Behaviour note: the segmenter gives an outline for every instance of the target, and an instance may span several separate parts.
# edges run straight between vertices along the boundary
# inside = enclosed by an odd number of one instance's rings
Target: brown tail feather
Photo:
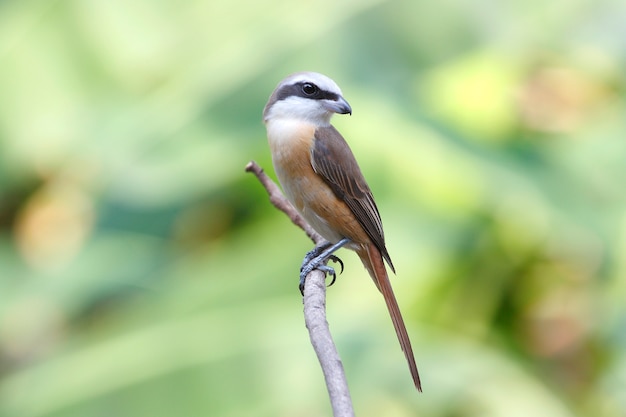
[[[404,353],[416,388],[421,392],[421,384],[410,341],[398,304],[392,289],[386,269],[384,265],[382,256],[379,250],[373,244],[368,244],[363,249],[358,251],[358,254],[384,298],[394,326],[399,342]]]

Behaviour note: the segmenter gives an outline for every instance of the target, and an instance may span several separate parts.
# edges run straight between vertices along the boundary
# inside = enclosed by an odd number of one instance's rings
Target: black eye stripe
[[[299,82],[297,83],[283,86],[277,91],[276,100],[283,100],[289,97],[293,96],[319,100],[331,100],[335,101],[339,98],[338,94],[323,90],[318,87],[313,83],[309,82]],[[304,84],[310,84],[318,88],[313,94],[306,94],[303,90]]]

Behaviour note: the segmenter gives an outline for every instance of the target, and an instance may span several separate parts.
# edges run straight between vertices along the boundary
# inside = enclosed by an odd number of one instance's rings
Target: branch
[[[342,362],[332,338],[326,318],[325,301],[326,288],[325,279],[325,273],[316,269],[309,273],[306,278],[304,292],[304,311],[305,323],[309,333],[311,342],[322,368],[333,411],[334,417],[354,417],[354,412]]]
[[[333,411],[334,417],[355,417],[346,378],[342,363],[331,335],[326,317],[325,302],[326,291],[325,278],[325,273],[316,269],[309,273],[306,278],[303,298],[305,323],[309,333],[311,342],[322,368]],[[268,193],[272,204],[287,215],[294,224],[301,228],[316,245],[325,240],[304,220],[282,193],[276,184],[266,175],[261,167],[256,162],[252,161],[247,164],[245,171],[254,173]]]

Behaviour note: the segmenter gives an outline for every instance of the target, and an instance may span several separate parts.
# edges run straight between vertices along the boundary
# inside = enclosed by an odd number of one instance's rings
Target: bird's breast
[[[315,139],[316,126],[300,122],[270,121],[267,125],[268,139],[276,174],[286,196],[312,227],[326,239],[335,243],[345,236],[336,231],[335,227],[331,226],[332,221],[329,217],[334,216],[347,209],[344,203],[338,200],[329,186],[313,169],[311,162],[311,148]]]
[[[267,123],[268,138],[274,167],[278,178],[287,197],[300,212],[304,212],[304,207],[309,199],[308,193],[315,188],[316,182],[320,180],[311,165],[311,147],[313,143],[316,127],[302,122],[282,121],[271,121]]]

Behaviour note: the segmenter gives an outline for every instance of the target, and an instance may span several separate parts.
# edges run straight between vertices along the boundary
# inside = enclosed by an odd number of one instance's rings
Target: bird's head
[[[341,90],[333,80],[323,74],[312,72],[299,72],[291,75],[281,81],[270,97],[264,109],[263,117],[265,122],[275,119],[294,119],[306,121],[319,125],[328,125],[333,114],[351,114],[352,110],[347,101],[343,98]]]

